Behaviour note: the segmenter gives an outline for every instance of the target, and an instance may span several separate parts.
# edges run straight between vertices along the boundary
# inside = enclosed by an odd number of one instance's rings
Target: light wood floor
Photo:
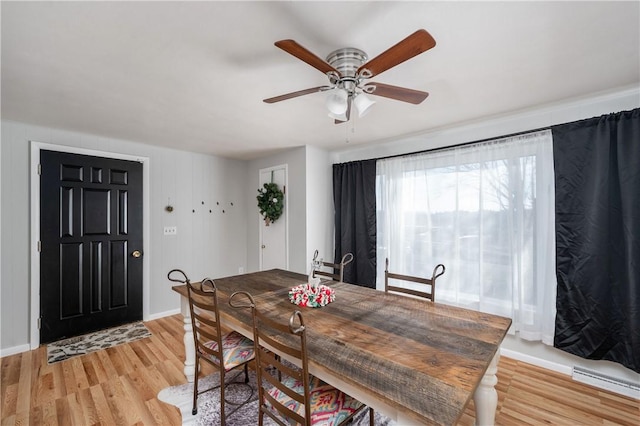
[[[182,372],[184,355],[182,317],[176,315],[145,323],[152,333],[152,337],[50,365],[46,364],[46,347],[1,359],[1,425],[91,425],[95,424],[110,425],[180,425],[181,419],[178,409],[161,402],[155,397],[162,388],[187,382]],[[497,389],[499,398],[496,422],[500,425],[640,425],[640,401],[614,394],[572,381],[570,377],[507,358],[502,357],[499,364]],[[459,422],[460,426],[474,425],[474,409],[472,400]]]

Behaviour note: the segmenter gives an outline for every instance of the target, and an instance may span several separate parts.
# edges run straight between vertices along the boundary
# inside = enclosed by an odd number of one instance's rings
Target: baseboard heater
[[[640,399],[640,384],[606,375],[595,371],[580,367],[574,365],[572,373],[572,378],[577,381],[585,383],[603,389],[634,398]]]

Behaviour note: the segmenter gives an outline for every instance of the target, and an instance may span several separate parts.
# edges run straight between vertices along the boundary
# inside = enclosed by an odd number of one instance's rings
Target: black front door
[[[40,342],[45,343],[143,319],[142,317],[142,163],[137,162],[42,150],[41,154],[40,199],[41,248],[40,257],[40,305],[41,317]]]

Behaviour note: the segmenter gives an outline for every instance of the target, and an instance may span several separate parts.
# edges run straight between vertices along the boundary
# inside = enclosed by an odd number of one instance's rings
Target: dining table
[[[289,293],[293,287],[307,282],[307,275],[279,269],[275,269],[214,279],[218,292],[218,306],[222,325],[253,339],[251,309],[232,308],[227,301],[235,291],[246,291],[253,296],[257,309],[285,322],[296,309],[302,313],[306,325],[309,372],[365,404],[401,425],[418,424],[454,425],[459,420],[470,400],[474,400],[477,425],[493,425],[497,406],[496,376],[500,345],[512,323],[509,318],[378,290],[338,281],[322,282],[334,290],[335,300],[321,307],[304,307],[291,303]],[[195,351],[186,284],[171,287],[181,296],[181,311],[184,318],[185,372],[188,381],[193,381],[195,366]]]

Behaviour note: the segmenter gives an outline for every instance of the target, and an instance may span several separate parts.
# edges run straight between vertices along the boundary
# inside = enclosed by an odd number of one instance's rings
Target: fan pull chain
[[[345,141],[348,145],[350,142],[350,133],[355,135],[355,123],[357,119],[354,115],[349,121],[345,127],[346,136],[345,137]]]
[[[345,140],[346,144],[348,144],[350,143],[349,134],[349,127],[348,123],[345,127]]]

